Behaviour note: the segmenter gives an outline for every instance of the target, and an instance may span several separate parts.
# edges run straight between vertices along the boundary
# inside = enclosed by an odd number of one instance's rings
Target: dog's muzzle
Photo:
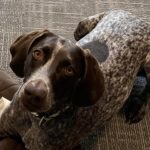
[[[41,112],[46,106],[46,102],[47,104],[46,99],[47,101],[48,90],[46,85],[44,81],[39,79],[31,81],[24,87],[24,89],[21,99],[24,106],[29,110],[33,112],[35,111],[36,112]]]

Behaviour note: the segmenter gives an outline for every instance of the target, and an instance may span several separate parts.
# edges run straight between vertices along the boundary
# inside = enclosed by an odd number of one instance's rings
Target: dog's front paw
[[[135,97],[133,98],[126,103],[123,109],[125,115],[126,123],[133,124],[133,123],[137,123],[143,119],[144,118],[147,106],[144,102],[143,104],[142,98],[141,100],[139,97]]]

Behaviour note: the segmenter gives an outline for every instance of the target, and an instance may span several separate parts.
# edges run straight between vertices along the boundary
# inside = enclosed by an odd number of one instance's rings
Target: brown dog
[[[20,91],[23,104],[31,111],[40,112],[45,112],[50,109],[51,103],[55,103],[54,99],[62,99],[62,101],[68,99],[67,97],[73,95],[74,89],[78,87],[78,90],[76,91],[74,103],[81,106],[87,106],[95,103],[102,94],[104,89],[103,77],[99,67],[98,63],[94,57],[86,50],[83,51],[81,48],[72,45],[71,42],[57,36],[46,30],[41,32],[33,32],[30,34],[19,37],[14,43],[11,47],[10,51],[12,55],[12,60],[10,64],[11,68],[18,76],[23,77],[26,82]],[[51,97],[51,101],[49,101],[49,97]]]
[[[6,111],[2,114],[0,122],[0,135],[4,137],[11,133],[12,135],[16,133],[21,136],[27,149],[32,150],[69,150],[73,148],[86,136],[99,126],[103,126],[112,116],[116,112],[120,109],[128,97],[133,85],[135,77],[149,50],[149,34],[150,29],[148,24],[129,13],[124,11],[114,11],[107,13],[93,30],[90,35],[82,39],[83,43],[77,42],[81,46],[85,46],[84,44],[90,39],[91,45],[94,40],[99,44],[99,49],[95,49],[91,50],[91,54],[88,50],[83,49],[67,40],[48,31],[31,33],[20,37],[11,47],[12,58],[11,67],[18,75],[24,77],[24,83],[20,88],[14,98],[13,101]],[[100,55],[95,55],[104,49],[109,52],[103,63],[98,62]],[[89,107],[80,107],[82,106],[91,106]]]
[[[95,104],[102,95],[104,90],[104,80],[103,75],[99,67],[98,61],[90,54],[89,50],[84,50],[67,40],[52,33],[47,30],[39,32],[33,32],[22,36],[17,39],[13,44],[10,49],[12,56],[12,60],[10,64],[13,71],[20,77],[24,77],[24,83],[19,90],[17,94],[17,98],[14,98],[12,103],[16,103],[12,109],[16,112],[14,117],[17,118],[16,122],[13,127],[8,123],[12,119],[7,119],[2,117],[3,122],[7,122],[4,128],[9,128],[11,130],[15,129],[23,137],[31,126],[29,119],[33,117],[29,117],[28,115],[33,115],[27,111],[36,112],[40,115],[38,119],[45,116],[50,116],[58,111],[62,111],[62,113],[65,113],[62,119],[66,119],[66,117],[72,117],[67,115],[68,113],[71,114],[76,112],[77,107],[85,106],[89,106]],[[68,121],[66,122],[63,121],[62,130],[63,131],[70,126]],[[38,149],[42,149],[42,147],[38,145],[31,144],[29,148],[27,144],[26,145],[28,149],[35,149],[36,145]],[[18,126],[19,122],[28,122],[27,126]],[[56,128],[60,128],[56,122],[55,125],[56,129],[52,130],[56,135],[58,129]],[[42,134],[38,137],[42,138],[43,143],[44,138]],[[26,143],[25,141],[31,139],[29,137],[23,141]],[[49,129],[45,129],[45,132],[49,132]],[[20,106],[18,108],[17,106],[18,101]],[[56,140],[52,140],[55,142],[61,142]],[[42,122],[40,124],[46,126]],[[62,136],[66,136],[63,133]],[[53,139],[54,134],[51,138]],[[7,115],[7,112],[4,113]],[[38,132],[34,133],[37,134]]]

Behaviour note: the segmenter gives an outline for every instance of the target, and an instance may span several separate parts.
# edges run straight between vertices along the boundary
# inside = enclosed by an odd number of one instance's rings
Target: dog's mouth
[[[51,105],[50,101],[52,100],[46,96],[45,98],[41,99],[38,97],[33,97],[33,96],[29,94],[25,94],[24,91],[21,95],[21,102],[26,109],[31,112],[38,112],[36,113],[46,112],[50,109]]]
[[[34,99],[22,98],[21,100],[23,105],[28,111],[33,112],[37,112],[37,113],[41,112],[45,112],[49,110],[50,108],[51,107],[43,102],[43,103],[38,102],[38,99]]]

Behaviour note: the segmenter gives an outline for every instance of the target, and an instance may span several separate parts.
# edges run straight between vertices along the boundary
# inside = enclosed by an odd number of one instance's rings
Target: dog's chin
[[[47,112],[50,108],[48,104],[40,104],[42,105],[28,103],[23,100],[22,99],[22,103],[25,108],[26,109],[31,112],[35,112],[40,113]]]

